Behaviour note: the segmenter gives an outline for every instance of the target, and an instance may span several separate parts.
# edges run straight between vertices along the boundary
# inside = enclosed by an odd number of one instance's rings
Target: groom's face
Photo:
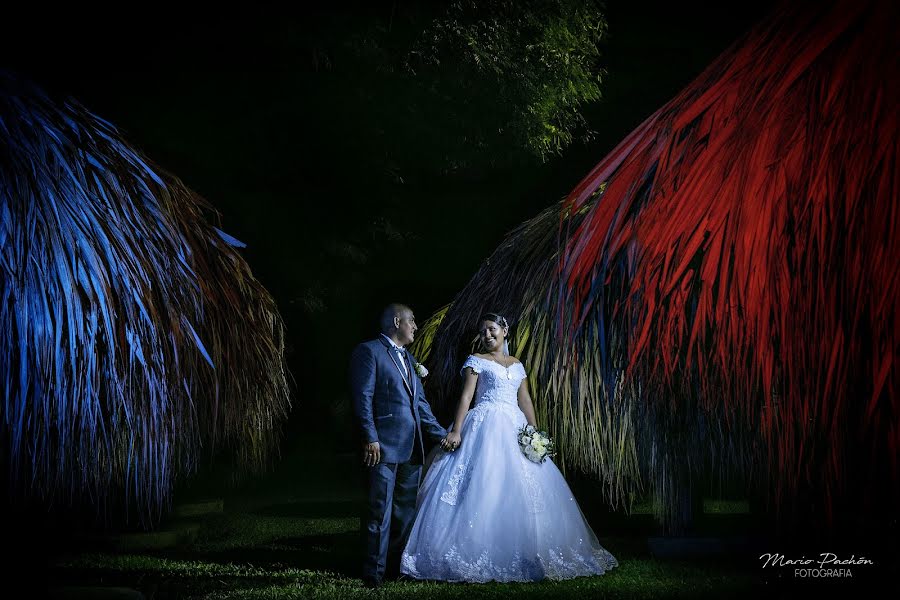
[[[398,332],[397,335],[400,345],[405,346],[413,342],[415,333],[417,330],[417,326],[415,322],[415,317],[411,311],[404,311],[396,318],[395,323],[398,328]]]

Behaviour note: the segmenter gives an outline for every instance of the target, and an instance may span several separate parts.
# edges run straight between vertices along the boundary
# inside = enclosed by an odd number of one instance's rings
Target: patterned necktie
[[[395,351],[399,358],[399,361],[402,366],[404,372],[407,376],[409,375],[408,368],[406,364],[406,350],[401,347],[393,346],[394,351]]]

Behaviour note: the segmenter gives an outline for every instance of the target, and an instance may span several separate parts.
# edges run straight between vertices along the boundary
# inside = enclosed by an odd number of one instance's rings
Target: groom
[[[421,381],[416,372],[416,361],[404,347],[412,342],[417,328],[411,308],[401,304],[391,304],[382,312],[381,325],[382,333],[377,339],[358,345],[352,353],[350,369],[351,393],[356,428],[362,438],[363,462],[366,468],[367,494],[367,512],[363,522],[366,550],[363,566],[363,581],[369,587],[378,587],[388,571],[389,576],[399,572],[399,559],[413,522],[416,499],[424,456],[423,432],[435,441],[442,441],[448,433],[436,420],[424,395]]]

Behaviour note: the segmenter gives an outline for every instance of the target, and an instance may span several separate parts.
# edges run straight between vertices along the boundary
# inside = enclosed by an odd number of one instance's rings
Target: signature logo
[[[869,565],[874,565],[874,561],[862,556],[858,558],[854,555],[849,558],[842,558],[831,552],[819,553],[818,558],[808,558],[804,556],[797,558],[791,558],[779,553],[763,553],[759,558],[763,563],[762,568],[777,567],[794,567],[794,577],[854,577],[850,566]]]

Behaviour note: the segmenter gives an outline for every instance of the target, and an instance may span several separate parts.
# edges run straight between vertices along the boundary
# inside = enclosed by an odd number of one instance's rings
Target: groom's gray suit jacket
[[[415,359],[407,350],[405,357],[407,372],[403,368],[398,355],[385,337],[378,338],[358,345],[352,353],[350,369],[352,401],[356,426],[364,442],[379,442],[382,460],[386,463],[403,463],[411,461],[414,447],[421,453],[417,462],[424,462],[423,432],[436,441],[446,436],[447,432],[436,420],[424,395],[421,381],[414,368]]]

